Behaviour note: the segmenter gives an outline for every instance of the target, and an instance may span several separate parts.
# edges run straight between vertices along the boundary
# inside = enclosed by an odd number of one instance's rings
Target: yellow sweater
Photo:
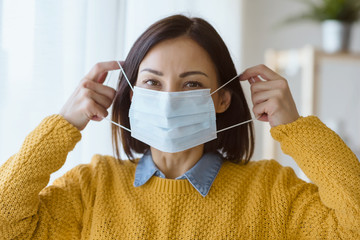
[[[283,151],[292,156],[314,184],[305,183],[297,178],[292,169],[280,166],[276,161],[260,161],[242,165],[225,162],[219,172],[208,195],[204,197],[197,193],[187,180],[173,180],[154,177],[145,185],[135,188],[133,184],[136,165],[128,161],[119,163],[111,157],[95,155],[90,164],[79,165],[54,182],[53,186],[47,187],[50,173],[56,171],[64,164],[67,155],[81,138],[80,132],[58,114],[47,118],[27,137],[20,151],[0,167],[0,239],[340,239],[360,239],[360,164],[356,157],[337,135],[320,122],[316,117],[301,118],[293,123],[276,127],[271,130],[274,138],[280,141]]]

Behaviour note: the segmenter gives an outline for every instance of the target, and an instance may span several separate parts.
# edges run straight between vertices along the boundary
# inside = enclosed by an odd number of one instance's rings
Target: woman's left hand
[[[251,96],[253,104],[253,111],[256,117],[259,117],[259,121],[268,121],[272,127],[278,126],[278,125],[291,123],[299,118],[299,115],[288,85],[287,80],[264,65],[259,65],[246,69],[240,76],[240,81],[248,80],[251,85]],[[265,81],[261,80],[259,77],[260,75]]]

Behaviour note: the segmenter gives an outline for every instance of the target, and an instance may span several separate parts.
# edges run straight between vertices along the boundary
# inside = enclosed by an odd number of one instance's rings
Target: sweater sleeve
[[[350,239],[360,239],[360,164],[356,156],[346,145],[337,134],[327,127],[316,117],[310,116],[311,117],[301,118],[292,123],[275,127],[271,129],[272,136],[279,142],[284,153],[290,155],[314,184],[304,184],[296,179],[295,175],[285,169],[278,180],[285,186],[283,198],[288,199],[287,203],[290,207],[287,210],[287,215],[288,223],[287,230],[292,239],[311,239],[326,238],[335,239],[339,238]]]
[[[48,239],[53,237],[61,231],[63,235],[58,235],[57,239],[69,239],[80,235],[82,210],[81,207],[81,197],[77,174],[67,174],[68,177],[58,182],[53,186],[45,188],[50,178],[50,174],[58,170],[65,162],[68,152],[72,150],[81,137],[80,132],[63,118],[59,115],[54,115],[44,119],[40,125],[27,136],[19,152],[6,161],[0,168],[0,239]],[[78,167],[71,172],[78,171],[85,171]]]

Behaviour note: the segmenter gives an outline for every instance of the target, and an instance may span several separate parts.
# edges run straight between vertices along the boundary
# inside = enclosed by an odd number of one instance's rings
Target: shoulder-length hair
[[[162,41],[183,36],[189,37],[196,42],[208,53],[217,69],[218,79],[218,86],[220,86],[232,78],[237,75],[235,67],[229,52],[223,40],[214,28],[207,22],[200,18],[189,18],[182,15],[174,15],[158,21],[149,27],[136,41],[130,50],[124,63],[123,68],[127,75],[132,85],[135,85],[137,78],[139,66],[142,61],[151,48]],[[204,152],[216,152],[222,155],[225,160],[229,160],[236,163],[247,163],[250,159],[254,150],[254,139],[253,124],[249,123],[218,133],[217,138],[205,144],[204,148]],[[223,87],[231,93],[231,102],[227,110],[222,113],[216,114],[217,124],[217,130],[251,119],[251,115],[242,89],[239,81],[235,80]],[[112,111],[112,120],[119,123],[125,127],[130,128],[130,124],[128,115],[131,102],[130,93],[131,89],[123,76],[120,76]],[[112,141],[115,155],[120,160],[120,139],[125,153],[130,160],[134,160],[133,153],[144,153],[149,149],[148,145],[132,137],[128,131],[112,126]]]

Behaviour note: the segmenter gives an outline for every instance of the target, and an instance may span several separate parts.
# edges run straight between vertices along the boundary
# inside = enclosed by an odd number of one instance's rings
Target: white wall
[[[81,79],[96,62],[121,58],[122,52],[116,49],[123,49],[117,46],[123,43],[121,39],[117,39],[119,17],[121,17],[121,1],[115,0],[97,1],[93,0],[65,1],[36,1],[14,0],[2,0],[0,16],[1,20],[0,31],[1,38],[0,43],[0,83],[0,165],[19,150],[24,139],[40,122],[44,117],[58,113],[65,102],[79,83]],[[52,180],[60,176],[76,165],[89,162],[92,155],[98,151],[108,155],[112,153],[109,124],[102,122],[91,126],[82,132],[82,140],[69,155],[65,165],[57,172],[52,175]]]
[[[144,30],[157,20],[173,14],[183,14],[190,17],[200,17],[210,22],[220,34],[231,51],[233,58],[238,67],[241,65],[241,56],[243,52],[242,46],[242,39],[241,35],[242,29],[243,1],[233,0],[217,1],[219,0],[176,0],[172,1],[160,0],[138,0],[136,1],[127,1],[125,41],[125,52],[128,52],[134,42]]]

